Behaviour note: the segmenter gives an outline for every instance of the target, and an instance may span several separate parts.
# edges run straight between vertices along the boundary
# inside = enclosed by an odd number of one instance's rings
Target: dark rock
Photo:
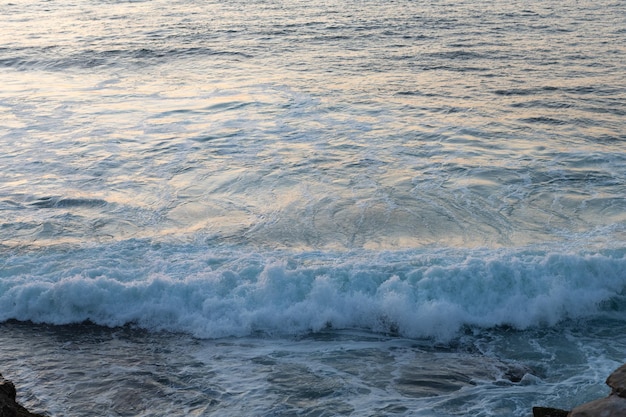
[[[39,414],[31,413],[22,406],[16,402],[16,389],[14,385],[11,381],[7,380],[0,374],[0,417],[44,417]]]
[[[0,373],[0,396],[8,398],[14,401],[16,400],[16,389],[14,385],[11,381],[4,379]]]
[[[522,381],[526,375],[535,375],[536,371],[535,373],[531,368],[521,365],[517,364],[513,364],[508,366],[504,369],[504,378],[514,383],[518,383]]]
[[[615,371],[607,378],[606,382],[612,389],[612,395],[616,395],[620,397],[626,398],[626,364],[623,365]]]
[[[533,407],[533,417],[568,417],[569,411],[564,410],[560,409],[544,407]]]
[[[568,417],[622,417],[626,416],[626,398],[623,398],[616,395],[611,395],[608,397],[604,398],[587,403],[573,409]]]

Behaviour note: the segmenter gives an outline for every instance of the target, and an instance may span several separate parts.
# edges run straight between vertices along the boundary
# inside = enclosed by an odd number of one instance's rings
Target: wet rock
[[[43,417],[43,415],[31,413],[22,406],[16,402],[16,390],[15,386],[11,381],[7,380],[0,374],[0,417]]]
[[[616,370],[607,378],[606,383],[612,388],[612,392],[608,397],[587,403],[573,409],[569,417],[626,417],[626,363]]]
[[[504,378],[514,383],[518,383],[522,381],[527,375],[533,375],[536,373],[531,368],[518,364],[512,364],[504,368]]]
[[[568,417],[569,411],[564,410],[560,409],[545,407],[533,407],[533,417]]]
[[[569,414],[563,410],[541,407],[533,407],[533,417],[626,417],[626,363],[616,370],[607,378],[606,382],[612,389],[611,394],[607,397],[583,404],[573,409]]]
[[[606,382],[612,389],[612,395],[616,395],[620,397],[626,398],[626,364],[623,365],[615,371],[607,378]]]
[[[623,398],[616,395],[611,395],[608,397],[604,398],[587,403],[573,409],[569,415],[569,417],[622,417],[626,416],[626,398]]]

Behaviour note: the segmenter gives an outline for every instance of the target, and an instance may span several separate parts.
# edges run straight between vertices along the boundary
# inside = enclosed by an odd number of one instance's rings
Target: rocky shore
[[[579,406],[570,411],[552,408],[538,407],[533,407],[533,417],[626,417],[626,363],[616,370],[607,378],[606,382],[612,390],[609,396]]]
[[[579,406],[570,411],[560,409],[545,407],[533,407],[533,417],[626,417],[626,363],[616,370],[607,378],[606,382],[612,390],[609,396]],[[22,406],[16,402],[16,389],[14,385],[11,381],[7,380],[0,373],[0,417],[44,417],[43,415],[30,412]]]
[[[44,415],[32,413],[16,402],[16,389],[14,385],[11,381],[7,380],[0,374],[0,417],[44,417]]]

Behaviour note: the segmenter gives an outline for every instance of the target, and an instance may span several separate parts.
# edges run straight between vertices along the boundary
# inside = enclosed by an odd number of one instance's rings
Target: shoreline
[[[605,382],[612,390],[609,396],[579,405],[570,411],[560,409],[545,407],[533,407],[533,417],[595,417],[599,416],[606,417],[622,417],[626,416],[626,363],[611,373],[607,378]]]
[[[44,415],[31,412],[17,402],[17,391],[13,382],[3,377],[0,372],[0,417],[44,417]]]
[[[601,415],[605,417],[622,417],[626,415],[626,363],[611,373],[606,379],[606,383],[612,390],[608,397],[603,398],[579,405],[570,411],[547,407],[533,407],[532,412],[534,417],[591,417]],[[33,413],[17,402],[17,391],[13,382],[3,377],[0,372],[0,417],[45,417],[43,414]]]

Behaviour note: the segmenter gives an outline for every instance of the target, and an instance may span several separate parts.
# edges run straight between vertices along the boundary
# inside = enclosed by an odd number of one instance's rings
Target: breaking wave
[[[154,331],[185,332],[201,338],[215,338],[228,336],[301,334],[331,328],[343,329],[356,328],[380,332],[448,340],[465,327],[485,328],[508,326],[520,329],[539,326],[554,326],[562,320],[623,313],[626,307],[626,249],[614,249],[595,252],[535,249],[436,249],[389,252],[278,252],[258,253],[240,252],[235,248],[211,249],[199,244],[154,244],[139,239],[71,251],[51,248],[38,252],[3,254],[0,272],[0,320],[16,320],[61,324],[89,321],[106,326],[134,325]]]

